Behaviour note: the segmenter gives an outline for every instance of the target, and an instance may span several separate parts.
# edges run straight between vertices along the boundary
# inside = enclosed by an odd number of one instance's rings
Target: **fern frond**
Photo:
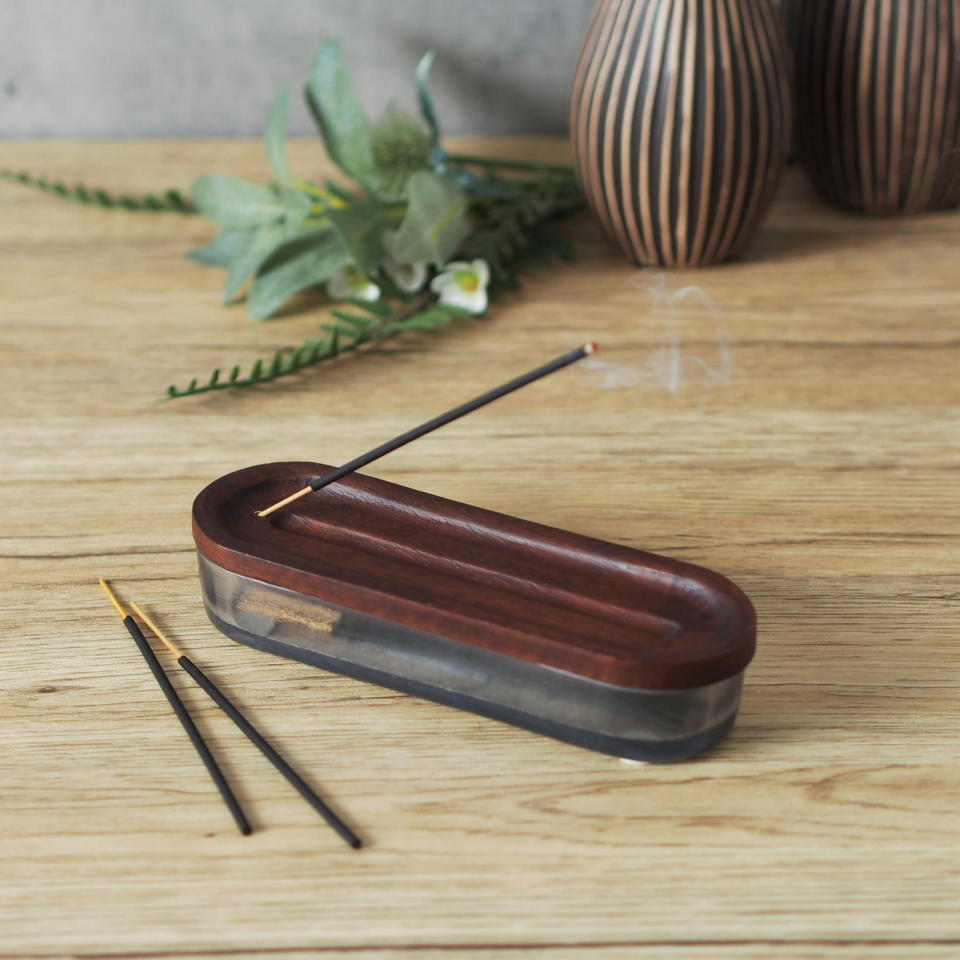
[[[366,344],[378,342],[407,333],[427,333],[470,316],[468,311],[436,302],[431,297],[430,301],[421,300],[413,307],[403,310],[390,309],[387,313],[379,311],[380,320],[376,320],[337,310],[330,311],[336,321],[319,325],[328,336],[308,339],[297,347],[277,350],[266,363],[261,359],[254,361],[247,376],[241,376],[241,368],[235,365],[226,379],[221,379],[221,368],[217,368],[203,384],[195,378],[183,389],[170,385],[164,399],[174,399],[217,391],[263,384],[298,373],[311,366],[332,360],[340,355],[356,351]]]
[[[122,209],[134,211],[175,212],[184,214],[196,212],[194,206],[183,192],[175,188],[163,192],[139,195],[129,194],[112,194],[104,190],[77,183],[71,186],[59,181],[52,181],[42,177],[36,177],[25,171],[16,172],[8,169],[0,169],[0,179],[34,188],[70,201],[106,209]]]

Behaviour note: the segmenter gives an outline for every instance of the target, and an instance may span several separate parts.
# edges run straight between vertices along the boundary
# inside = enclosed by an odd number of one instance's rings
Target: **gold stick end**
[[[116,609],[121,619],[125,619],[128,614],[126,610],[121,603],[112,589],[104,578],[98,578],[98,583]]]
[[[184,655],[182,653],[148,615],[135,602],[131,602],[131,606],[136,613],[147,625],[161,641],[174,655],[178,659]]]
[[[255,512],[257,516],[262,518],[267,516],[313,491],[312,487],[307,485],[284,499],[260,511]]]

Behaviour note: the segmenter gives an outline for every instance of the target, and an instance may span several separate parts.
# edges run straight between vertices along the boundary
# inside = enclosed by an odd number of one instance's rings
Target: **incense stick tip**
[[[591,355],[599,350],[599,344],[596,342],[588,342],[584,347],[585,355]]]
[[[116,609],[121,618],[124,619],[128,616],[127,612],[108,583],[104,578],[98,578],[98,583]]]

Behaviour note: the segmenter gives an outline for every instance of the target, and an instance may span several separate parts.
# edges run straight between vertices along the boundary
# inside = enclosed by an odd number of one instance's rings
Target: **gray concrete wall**
[[[437,50],[434,89],[445,133],[555,133],[564,131],[568,84],[593,0],[0,0],[0,137],[138,137],[258,135],[274,95],[284,83],[298,89],[322,38],[340,37],[358,89],[373,116],[392,100],[413,108],[412,71],[421,53]],[[309,133],[313,127],[300,106],[292,114],[293,133]]]

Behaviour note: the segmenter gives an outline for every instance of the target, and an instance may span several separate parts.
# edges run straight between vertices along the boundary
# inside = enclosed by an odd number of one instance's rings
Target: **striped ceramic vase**
[[[787,57],[779,19],[770,0],[598,0],[580,55],[572,87],[570,123],[575,163],[589,203],[607,234],[638,264],[678,267],[718,263],[740,254],[773,197],[789,148],[790,118]]]
[[[793,0],[789,18],[796,65],[799,149],[802,157],[820,192],[830,201],[870,213],[885,214],[922,211],[958,205],[960,195],[960,0]]]

